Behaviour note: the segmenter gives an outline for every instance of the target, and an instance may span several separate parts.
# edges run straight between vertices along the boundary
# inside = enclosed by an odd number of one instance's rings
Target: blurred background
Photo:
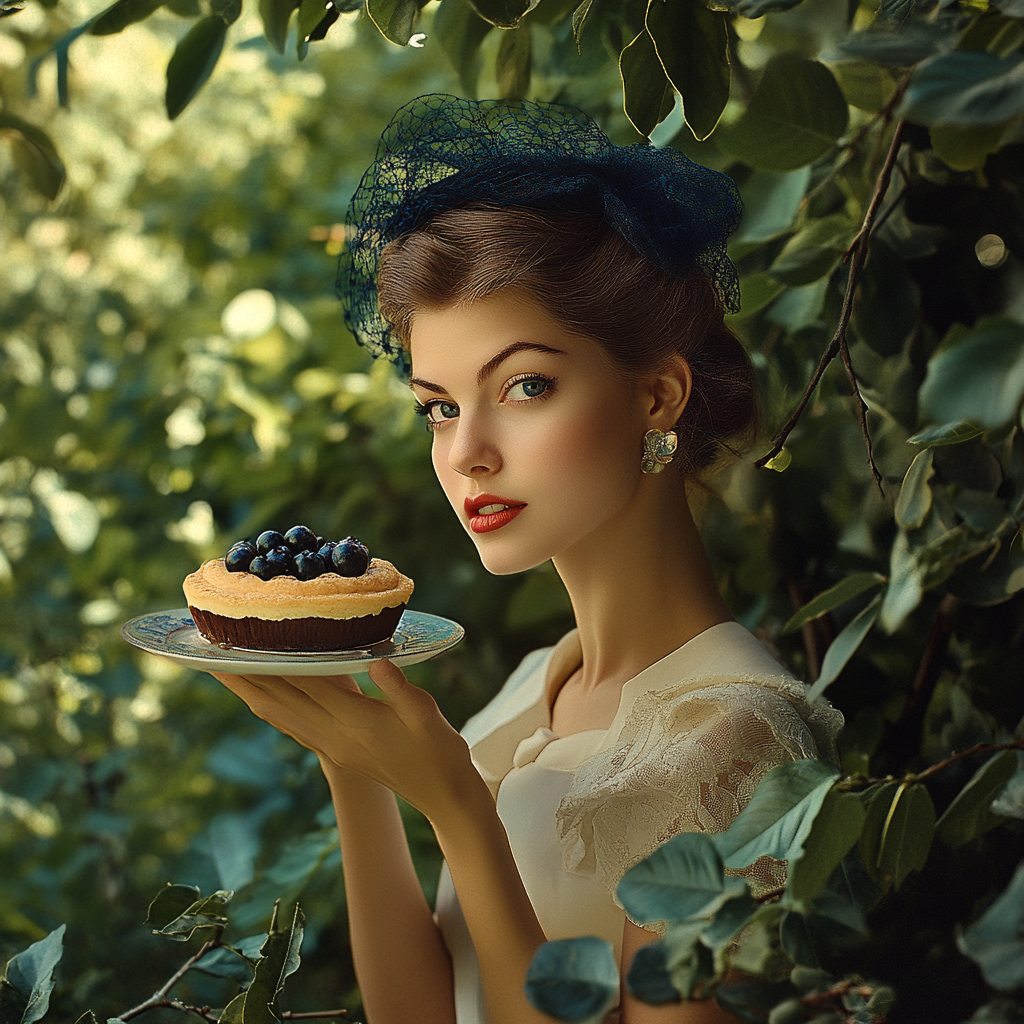
[[[946,128],[924,111],[907,127],[848,338],[865,397],[884,494],[875,485],[842,366],[831,367],[774,471],[753,466],[793,407],[837,324],[850,268],[842,260],[869,206],[891,138],[899,83],[919,59],[966,45],[1014,62],[1024,36],[1020,18],[984,4],[884,4],[809,0],[795,7],[722,3],[712,15],[734,80],[720,131],[698,143],[677,97],[656,81],[653,117],[618,67],[637,5],[608,3],[586,32],[575,4],[541,0],[516,27],[494,27],[464,3],[415,7],[403,47],[383,37],[365,10],[343,11],[299,62],[293,28],[282,54],[267,40],[270,4],[236,11],[213,74],[174,120],[167,118],[165,67],[204,4],[141,5],[115,34],[69,36],[102,10],[91,0],[6,3],[0,29],[0,959],[68,924],[52,1012],[71,1020],[90,1007],[102,1021],[137,1004],[173,973],[184,952],[142,925],[150,899],[167,882],[233,891],[231,937],[265,933],[275,899],[300,902],[308,919],[301,972],[288,984],[290,1010],[347,1007],[358,1018],[333,817],[315,758],[262,724],[212,679],[138,653],[119,639],[120,624],[143,612],[183,606],[182,577],[241,538],[303,522],[327,537],[354,534],[417,581],[413,607],[459,620],[468,636],[452,653],[409,671],[457,726],[487,701],[525,652],[554,641],[573,624],[566,597],[550,565],[512,579],[488,577],[447,506],[429,465],[429,438],[393,368],[372,362],[347,333],[332,289],[347,203],[392,112],[415,95],[433,91],[564,100],[587,108],[617,143],[671,144],[737,178],[748,212],[732,249],[743,275],[745,310],[731,321],[751,350],[763,397],[762,440],[700,499],[706,539],[732,611],[810,682],[838,634],[830,696],[848,717],[843,752],[847,772],[898,771],[976,741],[1010,737],[1021,715],[1022,559],[1018,529],[1024,467],[1018,410],[1023,389],[1020,102],[999,123]],[[954,972],[965,1020],[984,993],[977,967],[954,950],[954,919],[971,911],[969,898],[936,927],[944,951],[918,989],[948,1007],[938,976]],[[878,573],[821,616],[782,633],[796,609],[853,573]],[[432,898],[440,858],[424,820],[405,810],[422,884]],[[222,1006],[237,988],[235,980],[192,972],[179,991],[195,1005]],[[913,478],[900,519],[900,485],[919,452],[935,452]],[[935,442],[906,443],[921,427],[961,424]],[[785,83],[815,98],[802,124]],[[996,892],[1014,863],[1013,843],[990,880]]]

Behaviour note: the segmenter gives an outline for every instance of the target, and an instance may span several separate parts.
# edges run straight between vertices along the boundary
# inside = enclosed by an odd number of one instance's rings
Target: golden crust
[[[222,559],[209,560],[184,580],[183,589],[189,606],[232,618],[256,617],[268,620],[302,619],[312,617],[340,619],[376,615],[385,609],[406,604],[413,591],[413,581],[402,574],[389,562],[374,558],[366,572],[360,577],[345,577],[330,572],[307,582],[283,575],[265,582],[249,572],[228,572]]]

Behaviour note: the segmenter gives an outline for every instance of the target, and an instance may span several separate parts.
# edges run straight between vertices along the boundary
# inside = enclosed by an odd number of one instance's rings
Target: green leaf
[[[267,40],[278,53],[283,54],[286,44],[289,25],[292,13],[298,5],[297,0],[260,0],[258,9],[264,28],[264,33]]]
[[[820,674],[808,693],[808,700],[814,700],[821,696],[829,685],[837,678],[872,628],[878,616],[882,600],[882,595],[878,595],[842,629],[830,645],[822,662]]]
[[[288,977],[297,970],[300,964],[300,949],[303,936],[305,919],[298,905],[294,909],[290,926],[278,929],[278,917],[279,905],[276,903],[268,935],[260,951],[261,955],[255,966],[254,978],[246,993],[241,1015],[242,1024],[278,1024],[277,1008],[278,998]]]
[[[772,305],[766,315],[768,320],[786,328],[789,332],[794,333],[807,327],[821,323],[822,310],[831,279],[827,276],[807,286],[796,288],[787,288]]]
[[[1017,868],[1008,887],[991,905],[980,919],[967,928],[957,940],[958,949],[979,964],[986,982],[998,989],[1011,992],[1024,986],[1024,861]]]
[[[965,421],[960,420],[955,422],[942,424],[927,428],[915,434],[908,439],[908,443],[923,447],[939,447],[957,444],[970,440],[984,433],[983,429]]]
[[[785,285],[762,273],[755,273],[741,279],[741,311],[731,316],[731,321],[744,319],[755,314],[762,309],[776,297],[783,289]]]
[[[930,360],[925,380],[919,392],[919,401],[923,414],[934,422],[965,421],[988,430],[1000,428],[1013,419],[1024,395],[1024,326],[1009,320],[992,318],[982,320],[966,331],[960,329],[953,343],[943,348]]]
[[[934,472],[933,463],[933,451],[929,447],[915,457],[905,476],[895,508],[895,519],[897,524],[904,529],[917,529],[922,525],[932,505],[932,494],[929,481]]]
[[[307,39],[320,22],[324,19],[326,8],[325,0],[301,0],[298,10],[297,23],[297,35],[300,42]]]
[[[845,215],[831,215],[812,222],[791,237],[768,270],[770,275],[783,283],[797,287],[809,284],[832,273],[855,236],[858,228]]]
[[[719,9],[727,10],[736,15],[749,19],[757,19],[770,12],[785,11],[797,6],[803,0],[715,0],[715,6]]]
[[[585,0],[575,9],[572,19],[572,28],[574,37],[577,43],[577,52],[579,52],[579,46],[582,30],[594,0]]]
[[[413,33],[420,6],[415,0],[366,0],[366,9],[369,16],[378,29],[388,40],[405,47]]]
[[[991,805],[997,794],[1015,773],[1018,759],[1013,751],[1002,751],[993,757],[975,773],[942,815],[936,825],[936,832],[947,845],[958,846],[971,841],[1006,819],[991,811]]]
[[[1004,122],[993,125],[970,126],[936,125],[929,128],[929,136],[935,153],[951,168],[962,171],[970,171],[983,168],[989,155],[1001,149],[1004,134],[1011,122]]]
[[[0,111],[0,136],[7,135],[12,139],[19,164],[26,173],[33,188],[51,201],[55,200],[63,187],[66,177],[65,168],[49,135],[38,127],[6,111]]]
[[[787,448],[783,447],[777,454],[765,463],[765,468],[778,472],[783,472],[788,468],[792,461],[792,452]]]
[[[218,1024],[242,1024],[243,1020],[243,1015],[246,993],[243,991],[234,997],[228,1004],[221,1013],[219,1017]]]
[[[900,529],[891,551],[890,560],[890,580],[885,592],[880,614],[882,624],[888,633],[894,633],[908,616],[920,603],[923,593],[921,573],[914,554],[911,550],[906,532]]]
[[[473,7],[482,18],[498,28],[516,28],[523,16],[535,6],[535,0],[471,0]]]
[[[832,784],[840,773],[834,766],[815,759],[801,759],[773,768],[760,783],[752,799],[736,818],[729,830],[714,837],[715,844],[727,868],[736,869],[747,867],[761,856],[767,855],[780,860],[797,859],[815,818]]]
[[[0,992],[0,1018],[3,1024],[33,1024],[47,1013],[51,994],[55,984],[53,973],[63,954],[63,937],[67,926],[62,924],[48,935],[16,955],[8,962]]]
[[[187,941],[198,929],[223,928],[228,924],[224,911],[234,894],[229,890],[220,890],[205,898],[196,899],[153,930],[155,934],[160,934],[178,941]],[[198,891],[186,886],[174,886],[168,885],[151,904],[146,923],[154,925],[180,906],[186,891],[190,890],[198,896]]]
[[[744,210],[742,222],[734,237],[736,243],[749,243],[765,241],[777,237],[790,229],[803,201],[810,178],[810,169],[805,167],[792,172],[753,171],[741,187]]]
[[[227,25],[231,25],[237,20],[241,13],[242,9],[242,0],[209,0],[211,12],[221,17]]]
[[[178,44],[168,64],[166,75],[167,80],[165,102],[168,117],[173,120],[181,114],[213,72],[223,48],[228,26],[223,18],[215,14],[198,20]]]
[[[654,43],[656,53],[671,85],[682,96],[685,121],[696,139],[703,140],[713,132],[729,99],[731,74],[728,51],[728,30],[725,16],[719,12],[711,11],[699,0],[649,0],[645,21],[646,27]]]
[[[883,826],[876,864],[879,877],[891,879],[897,890],[911,871],[922,869],[927,860],[935,830],[935,810],[930,796],[924,785],[901,783],[897,789]]]
[[[592,936],[546,942],[537,950],[527,970],[525,988],[528,1000],[537,1010],[563,1021],[596,1022],[602,1020],[617,998],[619,991],[619,974],[612,947],[607,941]]]
[[[849,117],[848,105],[832,73],[822,63],[795,56],[782,56],[774,59],[768,64],[744,114],[733,124],[719,127],[716,139],[720,148],[753,168],[783,171],[796,169],[812,163],[831,149],[846,129]]]
[[[782,633],[787,634],[799,629],[806,623],[840,606],[855,597],[867,591],[880,586],[885,582],[885,578],[876,572],[860,572],[846,577],[839,583],[818,595],[796,612],[783,628]]]
[[[496,73],[499,98],[514,100],[522,99],[529,89],[531,73],[532,45],[531,25],[522,22],[517,28],[503,31],[496,59]]]
[[[746,925],[761,906],[747,889],[743,889],[724,902],[716,910],[711,924],[706,927],[701,936],[705,945],[716,952],[725,948]]]
[[[896,81],[888,70],[876,64],[863,61],[839,61],[832,66],[845,97],[850,105],[870,113],[878,113],[889,101],[895,92]]]
[[[666,117],[674,104],[674,91],[658,58],[654,42],[649,33],[644,29],[620,52],[619,69],[623,85],[624,112],[638,132],[648,137],[656,126]]]
[[[634,920],[642,922],[677,920],[710,914],[728,898],[746,888],[746,882],[742,879],[724,876],[723,864],[714,839],[706,834],[694,832],[677,835],[627,872],[620,881],[617,891],[619,900]]]
[[[1024,107],[1024,62],[1019,57],[1003,59],[986,52],[957,50],[930,57],[915,68],[901,107],[901,116],[923,125],[991,125],[1005,122],[1016,116]]]
[[[155,897],[150,904],[145,922],[155,930],[159,930],[178,918],[194,905],[200,896],[200,890],[196,887],[168,883]]]
[[[641,947],[637,950],[629,967],[626,979],[627,990],[636,998],[650,1005],[661,1005],[678,1002],[681,994],[672,982],[668,969],[668,949],[663,941],[657,941]],[[699,933],[692,938],[694,943],[698,941]]]
[[[100,36],[119,33],[129,25],[139,22],[148,17],[163,5],[164,0],[120,0],[93,22],[89,30],[90,34]]]
[[[467,0],[443,0],[433,15],[433,35],[448,57],[459,76],[460,82],[466,93],[471,96],[476,94],[477,84],[482,66],[481,43],[494,26],[479,16]]]
[[[787,877],[787,887],[796,900],[813,900],[826,885],[834,870],[859,839],[866,817],[862,803],[856,794],[830,789],[814,821],[812,827],[804,843],[804,853],[796,860],[789,863]]]

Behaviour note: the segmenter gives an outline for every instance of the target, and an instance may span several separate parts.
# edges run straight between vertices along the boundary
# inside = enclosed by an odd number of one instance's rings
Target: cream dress
[[[463,728],[474,762],[493,794],[523,881],[547,939],[595,935],[610,942],[619,961],[626,914],[614,897],[616,885],[626,871],[674,835],[685,831],[725,831],[768,770],[792,759],[815,757],[835,760],[835,740],[844,720],[827,702],[808,703],[804,688],[742,625],[728,621],[709,628],[626,683],[611,727],[558,737],[551,730],[551,706],[560,686],[583,662],[577,632],[570,633],[554,647],[535,651],[525,658],[496,697]],[[476,956],[446,865],[440,880],[435,915],[453,960],[457,1024],[486,1024]],[[756,895],[784,881],[784,864],[764,858],[747,871]]]

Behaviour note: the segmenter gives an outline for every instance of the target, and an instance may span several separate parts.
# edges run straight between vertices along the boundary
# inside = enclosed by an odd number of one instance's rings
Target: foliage
[[[733,612],[846,714],[839,773],[806,765],[779,772],[723,837],[679,836],[631,876],[644,918],[673,923],[630,969],[628,984],[652,1002],[710,993],[746,1020],[964,1021],[1020,1018],[1024,760],[1015,752],[1024,706],[1019,667],[1024,639],[1024,342],[1021,249],[1024,6],[1001,2],[685,0],[442,0],[440,5],[368,0],[365,17],[345,4],[122,0],[102,10],[84,0],[30,1],[0,11],[1,250],[0,645],[0,945],[40,994],[50,983],[38,944],[63,921],[74,936],[54,976],[50,1013],[114,1015],[173,974],[177,947],[136,929],[149,893],[173,877],[205,892],[235,890],[227,934],[233,943],[266,929],[273,900],[306,906],[304,970],[289,996],[298,1008],[359,1004],[346,955],[336,836],[316,762],[252,721],[232,697],[202,678],[132,654],[116,635],[123,618],[180,603],[180,580],[200,559],[261,528],[305,520],[322,532],[356,533],[417,579],[416,606],[463,621],[467,643],[412,673],[457,724],[484,702],[524,651],[555,639],[570,623],[565,595],[549,566],[512,580],[487,577],[445,506],[402,386],[351,344],[327,290],[344,237],[340,215],[390,113],[417,92],[444,90],[572,101],[592,112],[619,143],[651,136],[735,177],[747,211],[730,249],[742,276],[743,311],[729,320],[750,351],[763,397],[763,426],[777,437],[719,477],[705,506],[703,532]],[[595,1011],[610,983],[597,952],[544,954],[546,992],[580,975]],[[762,900],[732,873],[761,853],[790,859],[785,891]],[[214,1005],[235,980],[191,969],[179,984],[190,1005]],[[425,821],[405,809],[416,862],[430,891],[439,858]],[[179,907],[212,928],[223,907],[197,909],[191,888]],[[723,981],[728,963],[751,976]]]

